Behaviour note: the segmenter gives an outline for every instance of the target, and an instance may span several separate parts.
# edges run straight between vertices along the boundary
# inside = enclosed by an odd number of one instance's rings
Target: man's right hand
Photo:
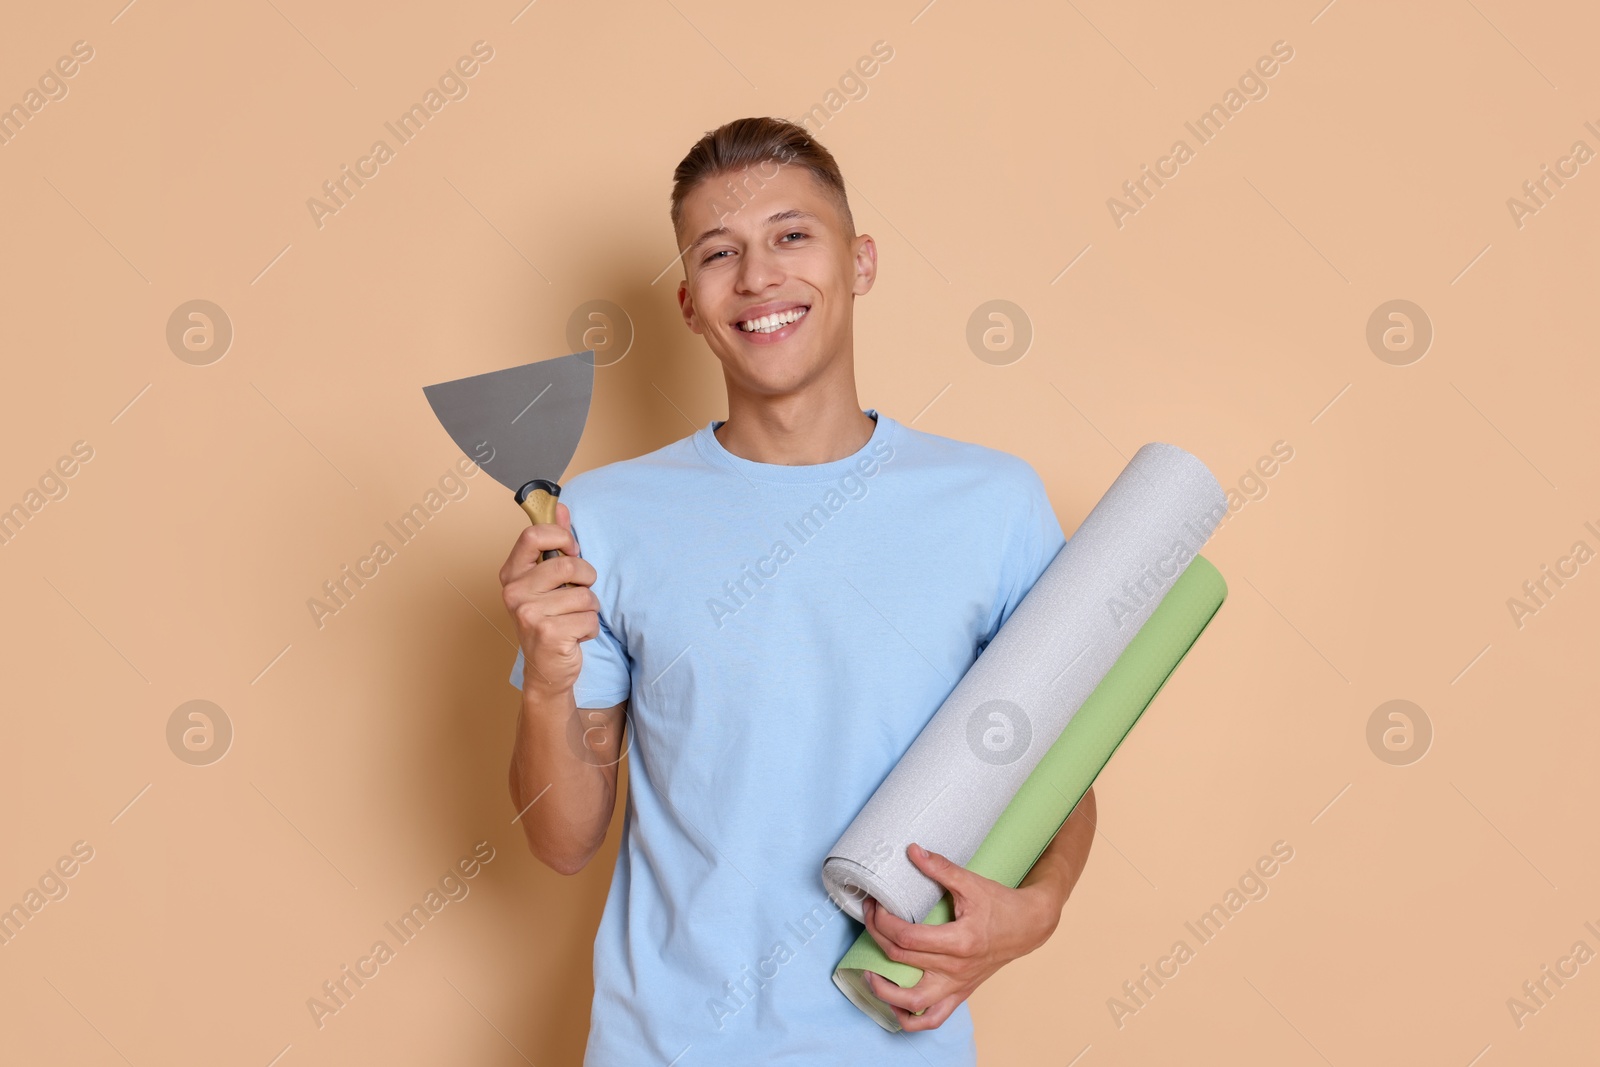
[[[579,642],[599,635],[599,600],[590,588],[598,575],[592,565],[580,557],[580,548],[571,530],[569,510],[565,504],[557,503],[557,523],[533,524],[521,532],[499,573],[504,606],[514,622],[524,657],[524,692],[535,690],[548,697],[572,690],[583,662]],[[563,555],[541,561],[543,551],[557,548]]]

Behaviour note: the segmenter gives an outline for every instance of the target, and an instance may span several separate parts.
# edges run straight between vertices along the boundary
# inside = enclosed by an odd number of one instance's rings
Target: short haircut
[[[700,182],[727,174],[739,173],[770,162],[801,167],[809,171],[824,191],[835,202],[848,234],[855,236],[853,219],[848,202],[844,180],[833,155],[802,126],[782,118],[768,117],[748,117],[730,121],[704,134],[675,168],[671,201],[671,219],[675,234],[680,224],[684,200]]]

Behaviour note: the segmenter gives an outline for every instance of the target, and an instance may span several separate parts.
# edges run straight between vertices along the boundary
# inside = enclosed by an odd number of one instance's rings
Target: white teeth
[[[745,332],[771,333],[785,325],[795,322],[806,314],[808,309],[804,307],[798,307],[786,311],[738,323],[739,329]]]

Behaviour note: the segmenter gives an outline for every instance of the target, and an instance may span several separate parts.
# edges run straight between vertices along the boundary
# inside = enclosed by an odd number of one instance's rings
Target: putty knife
[[[437,418],[458,446],[497,481],[515,491],[515,499],[534,523],[555,523],[559,483],[576,449],[586,423],[593,391],[595,351],[586,351],[427,386],[423,390]],[[542,560],[561,554],[551,548],[542,554]]]

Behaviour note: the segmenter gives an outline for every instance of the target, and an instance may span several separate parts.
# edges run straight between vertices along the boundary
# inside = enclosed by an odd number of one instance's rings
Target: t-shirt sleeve
[[[574,685],[575,705],[580,708],[612,708],[629,697],[631,692],[630,661],[624,646],[614,633],[608,621],[611,610],[607,595],[617,586],[604,580],[609,568],[586,551],[583,556],[591,559],[602,579],[594,588],[601,602],[598,636],[580,643],[582,662],[578,678]],[[524,679],[525,657],[520,648],[509,676],[510,685],[520,690]],[[574,520],[573,531],[580,544],[584,546],[585,538]]]
[[[1019,525],[1013,526],[1005,542],[1001,586],[1006,592],[990,622],[990,627],[980,647],[980,651],[989,643],[1064,545],[1066,539],[1042,481],[1029,464],[1023,481],[1028,502],[1026,516]]]

